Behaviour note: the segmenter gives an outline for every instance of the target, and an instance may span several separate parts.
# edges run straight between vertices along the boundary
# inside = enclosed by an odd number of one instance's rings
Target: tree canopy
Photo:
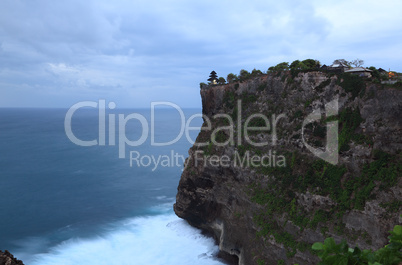
[[[268,72],[278,72],[286,70],[289,70],[289,63],[287,62],[283,62],[281,63],[280,63],[275,66],[270,67],[268,68]]]
[[[244,81],[249,78],[251,74],[246,70],[242,69],[241,71],[240,69],[239,79],[241,82]]]
[[[236,81],[237,81],[238,78],[237,75],[233,74],[234,73],[229,73],[227,76],[227,81],[228,83],[232,83]]]

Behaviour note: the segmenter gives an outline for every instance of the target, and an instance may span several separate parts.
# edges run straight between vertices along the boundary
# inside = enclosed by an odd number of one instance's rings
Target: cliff
[[[23,262],[15,258],[9,251],[5,250],[5,252],[2,252],[0,249],[0,265],[24,265]]]
[[[194,146],[190,149],[186,167],[181,177],[174,209],[177,215],[214,236],[222,252],[230,255],[237,264],[315,264],[318,260],[311,250],[311,244],[331,236],[337,241],[344,237],[351,246],[378,249],[387,243],[388,232],[395,225],[401,223],[402,189],[401,171],[402,127],[402,91],[351,75],[331,75],[321,72],[310,72],[298,73],[282,72],[276,74],[262,75],[244,82],[203,87],[201,91],[204,119],[204,123]],[[253,127],[246,131],[244,126]]]

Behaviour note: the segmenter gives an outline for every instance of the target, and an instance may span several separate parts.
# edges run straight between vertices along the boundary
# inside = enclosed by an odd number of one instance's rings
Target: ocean
[[[194,141],[199,131],[194,130],[184,133],[183,122],[201,110],[190,109],[184,110],[184,121],[175,108],[156,108],[153,114],[149,109],[127,110],[108,108],[103,112],[96,108],[81,108],[72,113],[70,129],[73,135],[67,136],[65,128],[67,109],[24,109],[2,108],[0,112],[0,250],[8,250],[27,265],[66,264],[175,264],[225,264],[216,257],[218,249],[213,240],[174,215],[172,208],[185,159],[192,144],[188,137]],[[203,120],[197,116],[189,124],[194,127],[200,127]],[[81,146],[76,144],[79,139]]]

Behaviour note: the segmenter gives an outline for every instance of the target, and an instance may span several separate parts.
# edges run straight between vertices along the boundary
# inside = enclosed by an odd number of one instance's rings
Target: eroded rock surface
[[[342,77],[318,72],[308,72],[292,77],[288,72],[277,75],[264,75],[244,82],[208,87],[201,90],[203,112],[212,122],[211,130],[207,130],[207,122],[197,138],[197,143],[208,143],[202,147],[193,146],[189,151],[188,165],[182,174],[174,207],[176,214],[193,225],[211,233],[216,239],[222,251],[237,257],[239,264],[274,264],[281,259],[287,264],[314,264],[318,259],[307,250],[313,243],[331,236],[338,241],[345,238],[351,246],[378,249],[386,244],[389,229],[400,223],[401,208],[397,205],[402,201],[401,160],[402,138],[402,91],[381,86],[365,80],[362,89],[358,92],[343,87]],[[322,109],[323,124],[306,128],[304,138],[312,147],[324,150],[325,142],[325,104],[337,98],[339,106],[339,135],[340,146],[339,163],[334,166],[319,161],[306,147],[302,139],[302,124],[305,117],[316,109]],[[239,166],[234,164],[235,153],[258,155],[267,154],[271,151],[286,156],[286,170]],[[250,139],[256,142],[269,142],[267,146],[254,148],[244,140],[244,132],[240,133],[237,121],[244,125],[246,118],[255,113],[265,114],[270,121],[271,131],[250,133]],[[235,143],[222,146],[208,144],[213,130],[230,122],[214,118],[216,114],[229,114],[233,120]],[[203,155],[227,156],[232,160],[229,166],[213,163],[205,163],[199,158]],[[273,123],[280,114],[286,116],[277,121],[275,139],[272,130]],[[386,174],[398,174],[381,181],[381,170],[388,170]],[[276,204],[276,200],[268,199],[273,193],[282,204]],[[220,134],[229,138],[231,134],[226,131]],[[327,184],[325,179],[333,182],[334,188]],[[237,142],[239,133],[242,143]],[[359,178],[368,180],[359,182]],[[322,180],[307,179],[311,177]],[[321,183],[318,187],[313,183]],[[312,172],[310,177],[307,172]]]

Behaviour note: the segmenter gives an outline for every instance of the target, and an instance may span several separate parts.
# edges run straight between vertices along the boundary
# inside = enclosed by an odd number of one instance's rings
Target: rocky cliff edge
[[[402,91],[355,76],[342,74],[332,75],[321,72],[283,73],[264,75],[239,83],[209,86],[201,89],[204,123],[194,146],[190,149],[186,167],[180,179],[174,211],[180,217],[209,233],[217,240],[220,250],[239,264],[313,264],[318,261],[311,251],[311,244],[333,236],[337,242],[344,237],[351,246],[376,249],[386,244],[388,233],[395,224],[401,224],[402,192],[401,169],[402,129]],[[327,152],[330,139],[326,135],[334,128],[338,131],[336,163],[323,161],[317,154]],[[336,108],[328,112],[329,102],[335,103]],[[253,128],[246,132],[242,128],[246,124]]]

